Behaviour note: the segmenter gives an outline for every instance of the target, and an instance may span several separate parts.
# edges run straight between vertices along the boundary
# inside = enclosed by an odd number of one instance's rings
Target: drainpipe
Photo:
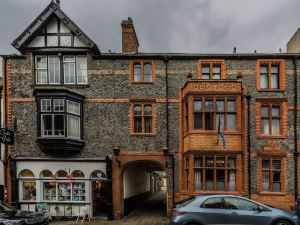
[[[250,107],[251,95],[248,95],[246,96],[247,100],[247,116],[248,118],[247,123],[248,121],[247,128],[247,137],[248,143],[247,147],[248,153],[248,198],[251,199],[251,165],[250,158],[251,160],[250,154],[251,150],[250,145],[250,126],[251,122],[250,113]]]
[[[297,64],[296,59],[298,59],[298,57],[297,57],[293,59],[294,73],[295,77],[294,94],[294,172],[294,186],[295,202],[297,202],[298,198],[298,157],[297,140],[297,129],[298,119],[297,112],[298,94],[298,83]]]

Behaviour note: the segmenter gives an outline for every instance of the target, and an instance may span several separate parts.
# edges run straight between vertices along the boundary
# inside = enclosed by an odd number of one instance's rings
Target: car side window
[[[254,203],[243,199],[230,197],[226,197],[228,198],[224,198],[226,207],[228,209],[245,210],[252,211],[256,211],[258,209],[258,205]]]
[[[201,207],[204,208],[215,208],[217,209],[224,208],[224,206],[222,198],[210,198],[208,199],[203,203]]]

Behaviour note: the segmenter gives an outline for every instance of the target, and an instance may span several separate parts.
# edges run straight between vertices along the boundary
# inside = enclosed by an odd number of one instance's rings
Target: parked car
[[[21,225],[25,224],[36,225],[48,225],[49,223],[47,217],[45,217],[43,213],[37,212],[31,212],[19,210],[16,210],[10,207],[6,204],[4,202],[0,201],[0,224],[3,225]]]
[[[177,205],[176,208],[172,210],[171,225],[227,225],[231,224],[242,225],[300,225],[300,218],[294,213],[281,209],[271,207],[239,196],[231,195],[205,195],[199,196],[187,200]]]

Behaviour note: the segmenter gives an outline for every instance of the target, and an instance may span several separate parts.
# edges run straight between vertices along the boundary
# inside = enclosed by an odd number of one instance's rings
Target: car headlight
[[[296,215],[293,216],[294,219],[298,219],[299,217]]]
[[[8,221],[3,221],[3,224],[6,225],[16,225],[17,223],[17,225],[25,223],[24,222],[24,220],[6,220]]]

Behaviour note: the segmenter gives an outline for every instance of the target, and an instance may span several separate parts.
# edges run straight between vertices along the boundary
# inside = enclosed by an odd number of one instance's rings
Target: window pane
[[[271,88],[275,88],[278,89],[279,87],[279,66],[275,65],[277,66],[272,66],[271,69]]]
[[[195,157],[194,162],[194,166],[195,168],[199,168],[203,166],[202,163],[202,157]]]
[[[65,182],[59,182],[58,185],[58,201],[71,201],[71,183]]]
[[[270,180],[270,173],[267,171],[263,171],[262,174],[262,191],[269,191],[270,189],[270,182],[269,184]]]
[[[68,99],[67,104],[67,112],[70,113],[78,115],[80,115],[80,104],[72,101],[70,101]]]
[[[204,208],[215,208],[219,209],[224,208],[222,198],[211,198],[207,200],[206,200],[204,204],[203,205]]]
[[[42,99],[41,102],[41,111],[44,112],[50,112],[51,110],[51,99]]]
[[[144,108],[144,115],[147,116],[151,116],[152,114],[152,106],[148,105],[147,104]]]
[[[194,186],[195,190],[202,190],[202,170],[195,170],[194,173]]]
[[[279,117],[280,115],[280,111],[279,107],[272,107],[272,116],[275,117]]]
[[[224,114],[216,114],[216,128],[218,131],[219,127],[219,121],[220,123],[220,131],[223,132],[224,130]]]
[[[74,182],[72,186],[73,186],[73,201],[85,201],[85,196],[86,192],[85,187],[85,182]]]
[[[214,158],[212,157],[206,157],[205,160],[206,165],[204,166],[209,167],[214,167]]]
[[[37,78],[36,79],[37,84],[47,84],[47,70],[37,70],[36,73]]]
[[[216,189],[217,191],[221,191],[225,190],[225,170],[222,170],[218,169],[220,170],[216,170],[216,183],[217,181],[216,185]]]
[[[228,168],[236,168],[236,159],[234,158],[229,158],[228,161]]]
[[[141,106],[138,105],[134,107],[134,115],[142,115],[142,110]]]
[[[224,198],[226,206],[229,209],[243,210],[252,211],[256,211],[258,207],[255,203],[242,199],[238,198],[231,197],[228,197]]]
[[[45,56],[36,56],[36,69],[47,69],[47,57]]]
[[[228,100],[227,103],[227,112],[235,112],[236,111],[235,104],[235,100]]]
[[[145,126],[145,133],[152,133],[152,117],[146,117],[144,118]]]
[[[213,101],[211,100],[206,100],[205,103],[205,109],[204,109],[206,113],[205,114],[205,129],[208,130],[213,130]]]
[[[234,170],[228,170],[228,191],[235,191],[236,187],[236,171]]]
[[[213,110],[213,101],[211,100],[206,100],[205,103],[205,110],[204,108],[205,112],[212,112]]]
[[[268,169],[269,171],[270,167],[270,160],[262,160],[262,169]]]
[[[134,80],[135,82],[139,82],[142,81],[141,66],[140,64],[135,64],[134,67]]]
[[[137,133],[142,133],[142,118],[140,117],[134,117],[134,132]]]
[[[216,167],[219,168],[225,168],[225,158],[223,157],[218,157],[216,161]]]
[[[56,56],[49,56],[49,66],[48,70],[49,78],[49,83],[52,84],[59,84],[60,82],[60,62],[58,57]]]
[[[196,101],[194,101],[194,112],[198,112],[202,111],[202,101],[198,100]]]
[[[64,80],[65,84],[74,84],[75,82],[75,63],[64,63]]]
[[[260,69],[260,88],[268,88],[268,66],[261,66]]]
[[[55,201],[56,199],[56,182],[43,182],[43,200]]]
[[[42,135],[48,136],[49,135],[53,135],[52,130],[52,115],[42,115]]]
[[[273,166],[273,170],[281,170],[281,160],[273,160],[272,164]]]
[[[224,112],[224,101],[222,100],[217,100],[216,102],[216,106],[217,112]]]
[[[77,83],[82,84],[86,84],[87,82],[87,57],[85,56],[77,56],[76,68],[77,72]]]
[[[64,60],[63,58],[64,62],[75,62],[75,56],[64,56]]]
[[[273,176],[272,191],[275,192],[280,192],[281,190],[281,173],[279,172],[273,172]]]
[[[227,130],[236,130],[236,118],[235,114],[227,114]]]
[[[55,112],[63,112],[64,110],[64,99],[54,99],[53,101],[54,107],[53,107]]]
[[[267,107],[261,107],[261,117],[269,117],[269,108]]]
[[[23,181],[23,200],[30,201],[35,201],[36,199],[36,182],[34,181],[29,181],[27,182]]]
[[[80,138],[80,117],[75,116],[71,115],[68,115],[68,137],[79,138]]]
[[[278,119],[273,119],[272,122],[272,134],[275,135],[280,134],[280,120]]]
[[[65,135],[64,134],[64,115],[54,115],[54,135],[61,136]]]
[[[150,82],[151,80],[151,64],[144,64],[144,81],[146,82]]]
[[[264,134],[269,134],[269,120],[267,119],[262,119],[261,122],[261,133]]]
[[[210,169],[206,169],[205,172],[206,179],[205,184],[206,191],[207,190],[214,190],[214,170]]]
[[[221,78],[220,75],[220,66],[218,65],[214,65],[213,68],[213,79],[220,79]]]
[[[196,100],[198,101],[194,101],[194,129],[202,129],[202,115],[201,110],[202,112],[202,101]]]
[[[210,67],[205,65],[203,65],[202,68],[202,79],[210,79]]]

